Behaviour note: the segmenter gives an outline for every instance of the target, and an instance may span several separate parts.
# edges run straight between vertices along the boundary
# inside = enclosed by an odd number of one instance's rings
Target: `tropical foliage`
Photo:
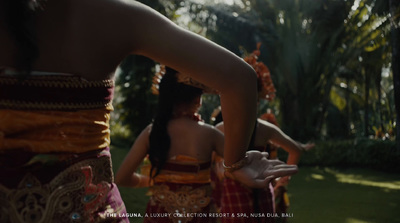
[[[181,25],[214,41],[243,57],[255,49],[258,42],[262,43],[260,59],[270,70],[276,90],[276,98],[271,102],[261,104],[259,113],[264,113],[266,108],[272,108],[279,119],[280,125],[288,134],[297,139],[324,138],[350,138],[360,136],[375,136],[381,138],[392,138],[395,133],[396,115],[392,66],[392,29],[399,26],[399,13],[398,6],[390,8],[389,1],[365,0],[236,0],[234,5],[216,4],[212,1],[183,1],[173,0],[155,1],[145,2]],[[118,121],[113,125],[130,129],[132,137],[151,121],[156,99],[150,92],[151,78],[154,71],[154,62],[146,58],[128,57],[120,67],[117,93],[120,97],[116,102]],[[205,96],[203,111],[207,120],[212,111],[218,104],[218,100],[213,96]]]

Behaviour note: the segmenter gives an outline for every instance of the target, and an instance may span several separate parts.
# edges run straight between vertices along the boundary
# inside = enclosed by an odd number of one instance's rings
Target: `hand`
[[[267,160],[268,154],[269,153],[252,150],[247,152],[248,160],[248,164],[241,168],[232,172],[225,171],[225,176],[238,181],[249,187],[254,188],[263,188],[267,187],[270,181],[275,178],[280,177],[292,175],[297,173],[298,169],[296,165],[289,165],[281,161],[277,160]]]

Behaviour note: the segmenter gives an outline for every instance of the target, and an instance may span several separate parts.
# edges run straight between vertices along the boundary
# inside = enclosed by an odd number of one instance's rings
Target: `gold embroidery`
[[[100,158],[87,160],[74,164],[59,174],[49,184],[43,184],[34,176],[28,173],[21,181],[16,189],[10,189],[0,184],[0,222],[24,222],[28,223],[67,222],[94,222],[100,220],[92,218],[94,213],[104,206],[107,195],[111,188],[112,177],[110,157],[100,157]],[[93,175],[91,171],[95,172]]]
[[[164,209],[170,213],[174,213],[175,214],[170,216],[171,220],[175,223],[185,223],[192,220],[193,216],[189,213],[198,213],[203,208],[210,204],[210,198],[207,194],[207,190],[208,186],[206,186],[194,189],[189,186],[183,186],[176,191],[171,191],[168,186],[163,184],[164,185],[160,185],[154,186],[149,190],[152,192],[152,200],[159,203]]]
[[[11,85],[18,84],[24,86],[44,87],[65,88],[76,88],[99,87],[114,87],[114,80],[107,80],[89,81],[84,79],[77,76],[67,76],[55,75],[53,76],[29,76],[29,79],[23,80],[19,79],[15,77],[6,76],[0,77],[0,84]]]
[[[107,107],[113,106],[111,101],[107,102],[97,102],[75,103],[61,103],[39,102],[28,102],[9,100],[0,100],[0,107],[5,107],[11,109],[47,109],[45,110],[52,109],[57,109],[55,110],[64,109],[93,109]]]

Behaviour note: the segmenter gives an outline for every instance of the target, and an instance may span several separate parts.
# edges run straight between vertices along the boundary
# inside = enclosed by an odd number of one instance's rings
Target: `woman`
[[[223,134],[212,126],[202,122],[197,112],[201,105],[202,89],[188,85],[184,82],[178,82],[178,77],[183,75],[167,67],[160,83],[158,109],[153,123],[144,129],[135,142],[116,175],[116,181],[118,185],[131,187],[142,186],[148,186],[150,182],[149,177],[153,183],[150,189],[152,195],[148,204],[146,212],[148,217],[153,213],[170,213],[168,218],[145,218],[145,222],[215,222],[215,218],[190,216],[186,216],[187,213],[206,213],[213,212],[214,203],[210,196],[211,191],[210,182],[210,166],[211,155],[214,150],[222,156],[223,150]],[[148,154],[151,165],[150,176],[141,175],[135,173],[141,162]]]
[[[224,218],[221,222],[226,223],[234,222],[237,223],[243,222],[250,223],[274,223],[276,217],[275,213],[274,190],[272,183],[264,188],[254,189],[246,186],[241,183],[228,178],[224,178],[222,183],[221,206],[221,212],[226,213],[244,213],[249,217],[256,212],[256,216],[252,218]],[[289,154],[287,164],[297,164],[300,158],[301,153],[307,148],[314,146],[310,144],[303,145],[297,142],[288,136],[276,126],[264,120],[257,119],[250,143],[249,149],[269,153],[269,159],[277,160],[276,151],[267,150],[272,146],[277,145],[284,149]],[[257,71],[258,81],[258,99],[272,100],[275,95],[275,90],[270,75],[269,69],[262,62],[258,62],[260,43],[257,50],[243,59],[252,66]],[[222,121],[215,126],[224,133],[227,130]],[[282,177],[279,181],[278,185],[287,184],[289,177]],[[222,181],[220,176],[216,181]]]
[[[256,92],[254,71],[239,58],[226,50],[199,36],[180,28],[155,11],[135,1],[109,0],[0,0],[0,158],[1,162],[0,197],[12,198],[0,202],[1,222],[55,222],[76,220],[82,222],[109,221],[108,213],[123,213],[125,209],[117,188],[113,182],[109,149],[109,122],[114,83],[114,71],[121,61],[129,54],[143,55],[174,68],[219,91],[224,109],[236,112],[226,112],[225,119],[228,129],[225,136],[225,160],[228,167],[243,159],[253,126],[250,120],[255,119]],[[254,187],[259,187],[268,183],[271,174],[293,174],[297,168],[289,166],[276,166],[266,160],[261,153],[251,153],[247,164],[232,172],[229,176]],[[112,218],[116,221],[127,222],[126,218]],[[253,171],[259,164],[262,169]],[[261,171],[268,168],[272,171]]]
[[[225,223],[233,222],[237,223],[244,222],[248,223],[251,222],[257,223],[262,222],[274,223],[276,219],[275,213],[277,213],[275,202],[275,191],[284,192],[286,191],[280,191],[289,184],[290,176],[285,176],[277,179],[274,183],[263,189],[251,189],[239,182],[229,179],[223,179],[222,185],[221,204],[221,212],[225,213],[228,212],[247,213],[248,216],[252,213],[262,213],[266,217],[248,219],[242,218],[241,220],[237,219],[224,219],[221,221]],[[256,125],[252,142],[249,148],[269,153],[269,159],[273,160],[277,160],[277,149],[281,148],[288,153],[288,158],[286,162],[288,164],[296,165],[298,162],[303,151],[307,151],[314,147],[314,144],[303,144],[295,141],[287,135],[275,125],[261,119],[258,119]],[[286,213],[286,209],[282,207],[283,203],[279,203],[279,213],[282,213]],[[216,127],[224,133],[224,124],[220,123]],[[277,216],[281,218],[280,214]]]

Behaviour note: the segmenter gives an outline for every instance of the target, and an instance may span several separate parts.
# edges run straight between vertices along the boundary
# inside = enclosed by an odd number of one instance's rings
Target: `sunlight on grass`
[[[400,181],[379,182],[365,179],[364,180],[362,175],[348,174],[340,173],[336,171],[329,168],[327,168],[326,171],[327,172],[334,175],[337,179],[337,181],[342,183],[357,184],[361,185],[368,186],[378,187],[386,189],[400,190]]]
[[[351,218],[347,218],[345,222],[346,223],[372,223],[369,221],[365,221],[357,219]]]
[[[288,223],[376,223],[400,223],[400,216],[398,212],[400,205],[400,184],[398,174],[389,173],[362,168],[312,167],[301,167],[299,172],[291,178],[291,182],[288,187],[288,193],[291,201],[289,212],[294,213],[294,218],[288,219]]]
[[[311,174],[311,178],[318,180],[323,180],[326,178],[322,175],[318,174]]]

